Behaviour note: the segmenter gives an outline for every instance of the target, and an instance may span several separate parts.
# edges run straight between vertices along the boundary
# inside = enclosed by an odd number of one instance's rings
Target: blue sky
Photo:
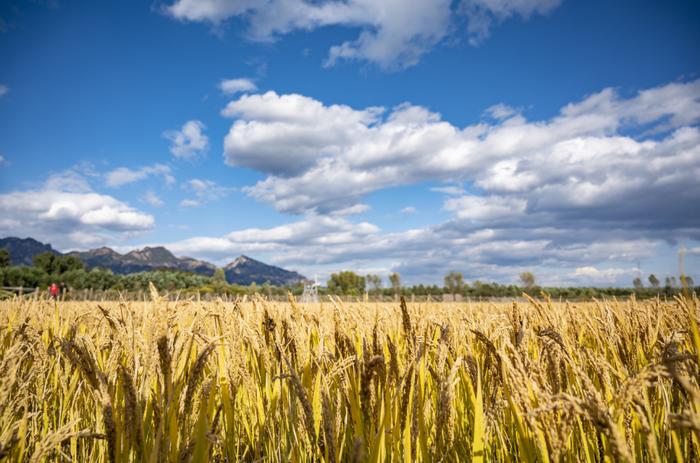
[[[690,1],[416,0],[409,11],[401,1],[187,0],[157,2],[9,1],[0,6],[0,236],[33,236],[63,250],[110,246],[122,251],[146,245],[166,245],[175,252],[223,264],[242,253],[323,279],[331,272],[348,269],[385,275],[398,270],[407,282],[439,283],[448,270],[462,271],[467,279],[515,282],[520,271],[532,270],[542,284],[628,285],[638,270],[663,276],[678,274],[678,246],[686,246],[686,271],[700,282],[700,4]]]

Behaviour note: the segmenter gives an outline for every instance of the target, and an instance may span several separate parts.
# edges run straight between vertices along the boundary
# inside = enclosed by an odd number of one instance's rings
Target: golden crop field
[[[236,302],[167,301],[152,290],[152,302],[64,302],[16,299],[0,302],[0,455],[10,461],[159,462],[212,461],[324,461],[510,461],[539,462],[580,461],[697,461],[700,450],[698,298],[620,302],[613,300],[574,303],[528,300],[515,303],[342,303],[335,301],[316,304],[277,303],[258,298]]]

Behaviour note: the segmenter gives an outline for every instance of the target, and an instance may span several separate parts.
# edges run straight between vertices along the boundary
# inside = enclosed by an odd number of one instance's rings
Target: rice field
[[[169,301],[152,289],[150,302],[54,302],[34,299],[0,301],[0,458],[10,461],[169,462],[207,461],[302,462],[521,461],[525,462],[698,461],[700,450],[700,338],[697,327],[699,303],[697,297],[641,301],[604,300],[581,303],[526,299],[510,303],[343,303],[335,300],[312,304],[271,302],[259,297],[230,302]]]

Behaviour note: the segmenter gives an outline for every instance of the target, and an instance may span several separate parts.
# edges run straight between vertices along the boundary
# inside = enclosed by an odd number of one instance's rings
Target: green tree
[[[353,295],[357,295],[365,291],[365,278],[351,271],[343,271],[336,274],[332,274],[327,284],[328,290],[333,293]]]
[[[457,294],[462,292],[464,288],[464,281],[463,276],[461,273],[454,271],[450,271],[444,278],[444,282],[445,288],[447,292],[453,295]]]
[[[658,278],[653,274],[650,274],[648,278],[648,280],[650,284],[653,288],[658,288],[660,284],[660,282]]]
[[[11,264],[11,257],[9,253],[6,249],[0,249],[0,268],[9,267]]]
[[[636,277],[633,281],[633,285],[636,291],[641,291],[644,287],[643,283],[640,277]]]
[[[535,277],[533,273],[529,271],[524,271],[526,272],[522,272],[519,276],[521,282],[526,289],[530,289],[535,286]]]
[[[53,253],[49,252],[44,252],[34,256],[32,259],[33,265],[34,267],[44,271],[44,272],[48,274],[52,274],[54,269],[54,262],[56,257]]]
[[[685,275],[681,275],[680,280],[683,288],[692,289],[694,288],[694,282],[692,278],[692,277]]]
[[[371,287],[375,292],[377,292],[381,289],[382,285],[382,280],[380,276],[378,275],[368,274],[365,278],[367,285]]]
[[[217,267],[212,277],[215,282],[224,283],[226,283],[226,278],[225,274],[224,269],[220,268]]]
[[[394,294],[399,294],[401,290],[401,281],[400,276],[396,271],[389,276],[389,278]]]
[[[68,271],[79,270],[84,269],[84,264],[81,259],[75,256],[68,255],[66,256],[56,256],[54,259],[53,271],[58,274],[62,274]]]
[[[10,267],[0,268],[0,286],[25,287],[44,287],[48,285],[49,281],[49,276],[41,269],[35,267],[17,266],[12,266]]]

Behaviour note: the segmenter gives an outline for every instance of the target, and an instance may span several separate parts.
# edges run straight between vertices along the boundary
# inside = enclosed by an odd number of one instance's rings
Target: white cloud
[[[8,86],[0,84],[0,98],[7,94],[9,91],[10,90]]]
[[[340,26],[360,30],[356,38],[331,47],[325,65],[333,65],[339,60],[365,60],[385,68],[407,67],[416,64],[425,53],[448,37],[451,30],[457,30],[462,18],[467,18],[470,41],[475,44],[486,37],[492,24],[514,16],[526,18],[534,14],[546,14],[559,4],[559,0],[485,0],[473,1],[465,0],[459,5],[451,0],[413,0],[407,9],[405,0],[350,0],[342,2],[327,0],[316,1],[304,0],[178,0],[164,9],[166,14],[183,21],[207,22],[218,25],[230,18],[239,17],[248,23],[248,38],[258,41],[271,41],[280,36],[299,30],[308,31],[327,26]]]
[[[224,263],[243,253],[289,268],[297,269],[308,276],[317,274],[323,277],[341,269],[383,268],[385,274],[398,269],[408,282],[433,282],[450,269],[459,269],[468,280],[480,279],[514,283],[522,270],[534,270],[542,284],[630,284],[629,272],[610,270],[593,271],[594,266],[607,262],[626,262],[630,269],[634,260],[647,258],[657,252],[662,240],[624,240],[603,236],[593,230],[585,230],[571,243],[552,239],[551,231],[546,229],[517,230],[513,231],[480,228],[470,231],[456,231],[451,223],[391,233],[384,232],[374,225],[366,222],[355,223],[344,218],[312,215],[298,221],[275,227],[242,229],[219,237],[200,236],[166,245],[177,253],[212,259]]]
[[[194,178],[186,182],[185,187],[195,193],[196,199],[186,199],[180,202],[181,207],[197,207],[206,203],[218,200],[227,196],[236,189],[233,188],[220,186],[216,182],[205,179],[198,179]]]
[[[162,207],[165,203],[154,191],[150,190],[148,191],[147,191],[142,200],[153,207]]]
[[[156,221],[151,215],[144,213],[111,196],[97,193],[89,189],[86,181],[79,181],[76,175],[69,181],[59,182],[57,175],[50,178],[41,188],[0,194],[0,214],[3,218],[0,222],[0,235],[31,236],[40,240],[46,240],[59,247],[83,246],[89,244],[110,242],[135,233],[151,229]]]
[[[235,79],[228,79],[220,81],[219,87],[222,93],[226,95],[233,95],[237,93],[244,93],[251,92],[257,90],[257,86],[255,84],[251,79],[245,78],[237,78]]]
[[[201,205],[201,202],[197,200],[191,199],[183,199],[180,203],[181,208],[182,207],[197,207]]]
[[[623,98],[614,89],[606,89],[564,106],[559,113],[548,119],[530,121],[523,114],[504,105],[489,108],[487,120],[458,128],[427,108],[406,104],[390,109],[328,105],[303,95],[246,95],[230,103],[222,113],[235,119],[225,141],[225,160],[229,165],[250,167],[268,175],[243,192],[284,212],[308,217],[300,222],[315,225],[321,216],[335,220],[351,211],[364,211],[364,196],[387,187],[438,181],[445,184],[429,189],[445,195],[443,208],[453,216],[449,221],[421,229],[387,234],[377,230],[353,243],[336,244],[322,249],[307,239],[294,245],[271,239],[280,229],[248,231],[257,241],[242,243],[240,236],[220,238],[234,242],[233,247],[269,252],[272,260],[317,270],[332,266],[365,267],[381,256],[381,266],[399,269],[417,278],[453,266],[482,279],[486,274],[502,280],[532,267],[553,275],[551,283],[579,282],[599,285],[612,278],[625,283],[628,275],[603,270],[597,281],[575,268],[624,268],[631,261],[650,257],[667,242],[680,239],[700,240],[700,216],[691,213],[700,201],[700,128],[700,80],[663,85]]]
[[[466,195],[447,199],[444,206],[446,210],[454,212],[457,218],[471,221],[484,222],[489,223],[503,219],[511,219],[521,215],[525,212],[527,202],[523,199],[494,196],[474,196]]]
[[[462,0],[459,8],[461,13],[468,17],[468,23],[467,30],[469,34],[469,40],[472,45],[477,45],[489,36],[493,24],[515,16],[519,16],[526,19],[535,14],[545,15],[560,5],[561,0]]]
[[[400,211],[402,214],[409,215],[415,214],[417,211],[417,209],[416,208],[412,206],[408,206],[401,209]]]
[[[353,223],[341,217],[319,216],[309,216],[299,221],[266,229],[252,228],[232,232],[222,237],[213,237],[199,236],[178,242],[167,244],[168,248],[176,252],[217,259],[234,257],[241,253],[270,253],[269,260],[281,263],[290,262],[307,252],[314,252],[317,258],[329,261],[337,260],[337,255],[328,252],[324,258],[321,249],[346,249],[367,241],[379,232],[379,228],[367,222]]]
[[[347,208],[335,210],[331,214],[335,216],[340,216],[357,215],[366,212],[372,208],[366,204],[357,204]]]
[[[145,166],[137,169],[133,169],[122,167],[113,170],[107,173],[105,180],[107,186],[112,187],[118,187],[135,182],[144,180],[152,176],[162,176],[167,185],[171,185],[176,181],[169,166],[161,164],[155,164],[151,166]]]
[[[202,132],[205,128],[204,124],[197,120],[190,120],[183,125],[180,130],[169,130],[164,132],[163,136],[171,141],[170,150],[173,155],[177,158],[191,160],[205,154],[209,147],[208,137]]]
[[[457,128],[426,108],[404,104],[389,111],[375,107],[356,109],[342,105],[327,105],[303,95],[279,95],[273,92],[244,96],[230,103],[222,113],[236,119],[224,141],[226,164],[250,167],[269,175],[243,192],[286,213],[331,213],[358,205],[368,193],[387,187],[433,181],[468,183],[479,190],[467,195],[454,186],[432,188],[455,196],[444,205],[460,219],[476,221],[505,220],[517,217],[555,222],[595,222],[601,227],[637,227],[648,232],[658,228],[697,233],[699,219],[685,212],[694,208],[700,195],[700,130],[695,126],[700,119],[700,80],[683,83],[672,83],[640,92],[625,99],[609,88],[562,107],[559,114],[547,120],[529,121],[518,112],[498,110],[498,119]]]
[[[615,268],[599,269],[594,266],[577,267],[570,276],[579,280],[583,283],[600,284],[607,284],[613,287],[620,277],[626,276],[631,281],[636,271],[636,268]]]
[[[453,185],[449,185],[442,187],[434,187],[430,188],[430,191],[438,193],[442,193],[448,195],[455,196],[459,196],[467,193],[462,187]]]

